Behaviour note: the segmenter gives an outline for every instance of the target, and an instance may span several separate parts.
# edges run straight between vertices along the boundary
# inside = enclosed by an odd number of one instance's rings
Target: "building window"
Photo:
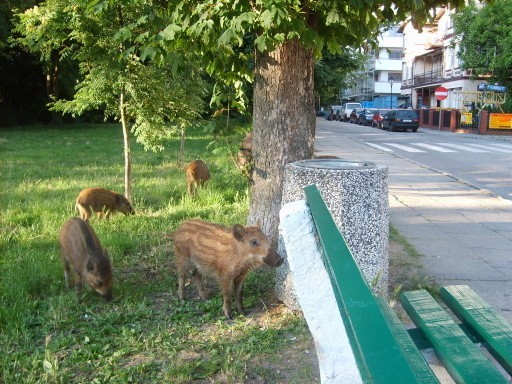
[[[400,49],[389,49],[389,59],[396,60],[401,60],[402,58],[402,50]]]
[[[403,35],[403,33],[401,32],[399,32],[399,26],[394,26],[387,31],[387,35],[391,37],[402,37]]]

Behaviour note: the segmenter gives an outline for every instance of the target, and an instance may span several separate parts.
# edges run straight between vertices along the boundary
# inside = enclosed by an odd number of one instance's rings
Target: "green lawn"
[[[95,125],[41,126],[0,129],[0,296],[0,383],[152,383],[210,383],[282,383],[311,383],[315,381],[310,365],[301,361],[287,368],[281,355],[302,344],[309,345],[309,334],[303,318],[282,309],[273,296],[273,273],[266,271],[254,271],[245,283],[244,301],[250,315],[228,322],[223,319],[221,297],[214,284],[212,298],[206,301],[192,300],[181,303],[177,298],[177,283],[172,261],[172,249],[169,236],[183,219],[195,217],[224,224],[245,223],[248,204],[248,190],[244,179],[225,156],[212,153],[206,146],[213,139],[199,130],[189,133],[186,144],[185,161],[201,158],[210,166],[212,178],[208,186],[194,199],[187,197],[183,167],[176,162],[180,139],[171,140],[161,153],[145,152],[133,139],[133,204],[137,215],[126,217],[118,213],[109,220],[91,219],[91,223],[111,258],[114,271],[114,301],[108,304],[87,288],[81,304],[77,303],[74,291],[65,288],[58,243],[58,231],[66,219],[77,214],[73,205],[80,189],[96,186],[123,192],[124,163],[121,127],[114,124]],[[191,283],[187,293],[189,297],[197,297],[195,288]]]

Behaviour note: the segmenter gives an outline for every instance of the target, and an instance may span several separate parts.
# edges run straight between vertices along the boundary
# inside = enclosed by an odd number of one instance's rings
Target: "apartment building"
[[[351,81],[352,87],[340,91],[340,100],[342,103],[350,101],[354,101],[361,102],[365,107],[388,108],[395,107],[404,102],[400,100],[400,90],[402,82],[403,31],[401,31],[399,25],[383,32],[378,40],[378,48],[369,52],[367,61],[363,70],[353,74]]]
[[[398,30],[403,34],[403,49],[401,98],[408,101],[415,108],[432,108],[436,107],[465,109],[470,108],[471,98],[463,97],[473,92],[477,92],[478,84],[482,83],[484,79],[474,80],[470,79],[471,72],[461,70],[461,64],[457,56],[458,45],[454,33],[452,17],[453,11],[447,8],[438,8],[432,23],[426,25],[420,33],[407,21],[402,24]],[[442,101],[435,99],[435,90],[438,86],[448,89],[448,97]]]
[[[448,108],[469,109],[471,105],[470,93],[477,93],[478,87],[485,79],[470,80],[470,71],[463,71],[457,55],[458,47],[452,21],[453,10],[445,7],[437,9],[432,22],[424,26],[421,32],[413,28],[412,22],[406,21],[395,27],[383,32],[378,42],[378,49],[369,53],[368,60],[363,70],[354,74],[351,82],[353,86],[340,92],[341,102],[358,101],[367,107],[388,108],[404,107],[409,108],[433,108],[437,107]],[[448,97],[442,101],[435,99],[435,89],[442,86],[448,90]]]

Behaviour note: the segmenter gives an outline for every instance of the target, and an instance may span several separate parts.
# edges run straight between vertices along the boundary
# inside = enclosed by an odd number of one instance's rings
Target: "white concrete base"
[[[316,230],[308,207],[305,201],[301,200],[285,204],[280,211],[280,240],[284,243],[288,262],[296,295],[314,340],[320,369],[321,382],[330,384],[339,383],[357,384],[362,382],[343,322],[337,305],[328,274],[325,268],[316,238]]]

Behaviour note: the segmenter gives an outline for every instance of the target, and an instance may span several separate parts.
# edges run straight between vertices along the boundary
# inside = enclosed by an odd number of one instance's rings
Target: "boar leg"
[[[82,220],[87,221],[92,214],[91,209],[90,207],[84,207],[78,204],[76,206],[78,209],[80,216]]]
[[[223,302],[223,311],[226,318],[230,319],[234,318],[232,317],[231,306],[232,297],[233,285],[233,281],[230,279],[224,279],[221,284],[222,284]]]
[[[194,268],[193,273],[194,278],[195,282],[199,295],[201,299],[205,300],[209,297],[208,296],[204,287],[203,283],[202,274],[196,269],[198,268]]]
[[[75,287],[77,299],[78,303],[79,302],[81,301],[83,286],[82,276],[79,274],[78,273],[75,283]]]
[[[178,282],[178,296],[180,300],[184,300],[184,295],[185,283],[186,273],[184,273],[181,271],[179,271]]]
[[[242,294],[243,284],[246,276],[247,275],[243,274],[235,278],[234,284],[235,294],[235,304],[237,309],[240,314],[244,315],[246,314],[245,310],[243,306],[242,298]]]
[[[69,261],[66,260],[64,263],[64,270],[65,284],[67,288],[71,288],[73,285],[73,283],[71,277],[71,270],[70,266]]]

